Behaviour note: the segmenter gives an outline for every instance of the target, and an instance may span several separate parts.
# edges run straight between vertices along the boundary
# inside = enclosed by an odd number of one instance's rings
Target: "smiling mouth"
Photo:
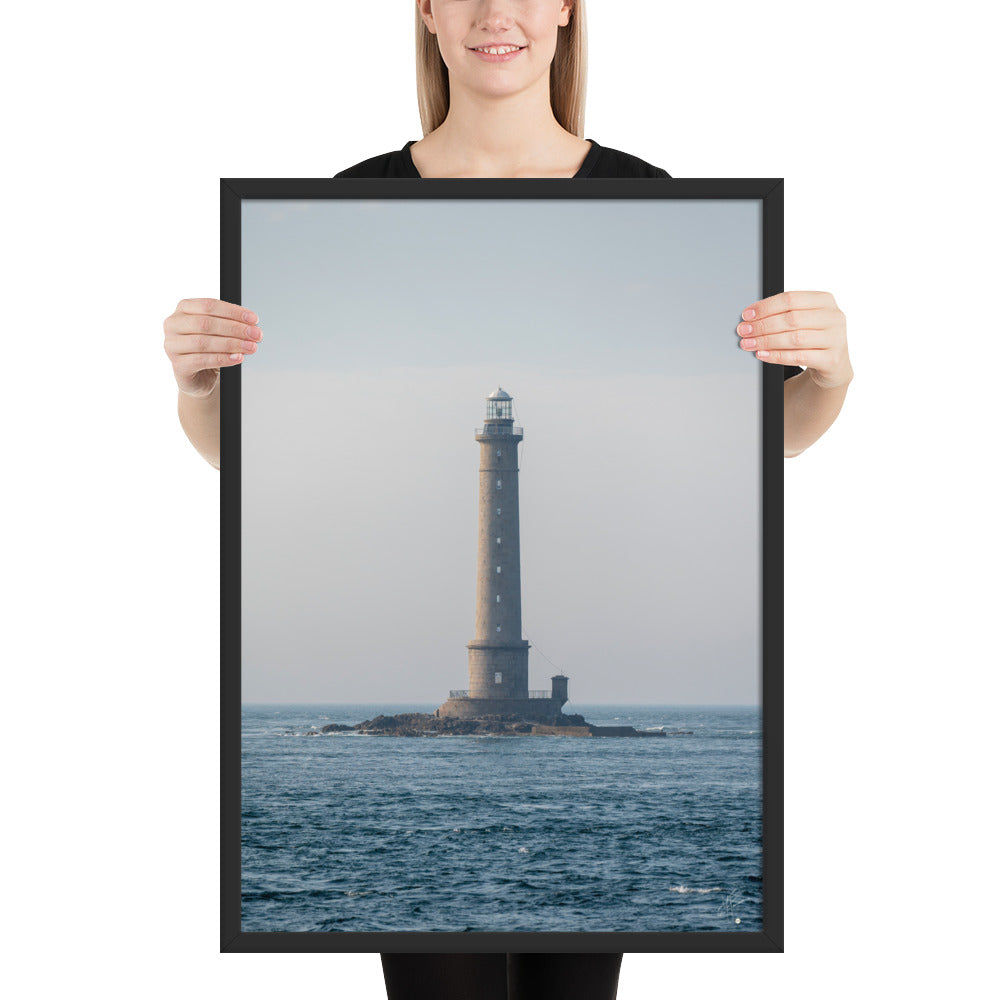
[[[472,51],[482,52],[487,54],[496,55],[500,55],[515,51],[519,51],[527,46],[507,45],[502,46],[485,46],[472,48]]]

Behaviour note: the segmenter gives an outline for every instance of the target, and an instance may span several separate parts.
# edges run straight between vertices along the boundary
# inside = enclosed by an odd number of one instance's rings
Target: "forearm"
[[[182,392],[178,392],[178,413],[181,424],[189,440],[202,457],[216,469],[220,469],[220,391],[218,382],[210,395],[203,397],[192,396]]]
[[[784,454],[785,458],[797,456],[820,438],[836,419],[842,407],[853,374],[841,384],[828,388],[819,386],[807,370],[784,382]]]

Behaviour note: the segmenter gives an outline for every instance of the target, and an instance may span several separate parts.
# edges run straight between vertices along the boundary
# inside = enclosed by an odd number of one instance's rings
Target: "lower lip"
[[[524,51],[522,48],[503,54],[491,54],[480,51],[474,49],[470,50],[477,56],[483,60],[489,62],[497,63],[510,61]]]

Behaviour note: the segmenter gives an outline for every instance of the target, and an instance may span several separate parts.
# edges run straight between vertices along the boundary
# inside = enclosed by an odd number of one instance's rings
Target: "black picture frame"
[[[783,370],[777,365],[763,365],[761,382],[760,469],[761,630],[762,794],[762,931],[604,933],[243,932],[241,924],[241,367],[221,371],[221,683],[220,744],[221,768],[220,951],[235,952],[783,952]],[[241,303],[241,205],[253,199],[325,200],[330,199],[628,199],[755,200],[761,206],[760,298],[783,290],[783,182],[779,179],[643,179],[570,180],[504,179],[395,179],[391,180],[275,179],[222,179],[221,184],[221,299]]]

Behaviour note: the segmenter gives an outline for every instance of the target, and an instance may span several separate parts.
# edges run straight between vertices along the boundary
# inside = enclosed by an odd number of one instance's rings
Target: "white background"
[[[322,987],[364,998],[383,997],[377,956],[217,954],[217,620],[218,476],[189,447],[178,425],[161,324],[180,297],[218,294],[218,177],[324,176],[418,136],[409,3],[175,3],[164,6],[117,3],[20,5],[6,17],[3,60],[5,375],[4,690],[6,978],[22,979],[36,997],[96,987],[106,997],[229,994],[251,999]],[[619,996],[794,997],[980,995],[995,918],[995,828],[991,824],[997,646],[988,617],[997,605],[993,416],[997,374],[991,316],[995,286],[996,183],[985,143],[991,125],[987,5],[786,2],[691,4],[592,0],[587,135],[686,177],[785,176],[787,287],[831,290],[846,313],[856,376],[843,417],[814,448],[786,465],[786,954],[625,956]]]

